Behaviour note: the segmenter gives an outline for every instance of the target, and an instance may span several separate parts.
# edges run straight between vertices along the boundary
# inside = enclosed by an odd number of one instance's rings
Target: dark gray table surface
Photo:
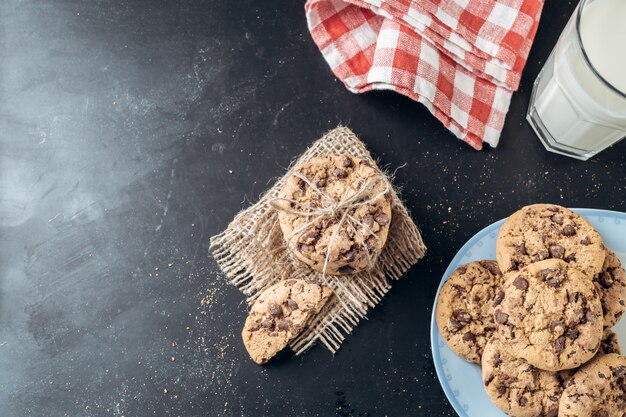
[[[531,202],[552,202],[570,206],[626,210],[625,141],[585,163],[545,152],[524,118],[533,82],[573,8],[574,2],[549,1],[518,93],[514,95],[500,147],[477,152],[454,138],[420,105],[392,93],[351,94],[333,77],[307,33],[302,1],[82,0],[3,0],[0,4],[0,416],[454,416],[436,378],[430,352],[429,331],[432,301],[445,267],[462,244],[481,228]],[[426,258],[410,271],[348,339],[335,357],[318,345],[301,358],[283,354],[266,367],[255,366],[247,356],[239,335],[246,312],[242,294],[226,283],[208,253],[208,237],[222,230],[237,212],[256,198],[312,140],[341,122],[357,132],[383,164],[393,168],[406,164],[396,175],[409,209],[421,228],[429,250]]]

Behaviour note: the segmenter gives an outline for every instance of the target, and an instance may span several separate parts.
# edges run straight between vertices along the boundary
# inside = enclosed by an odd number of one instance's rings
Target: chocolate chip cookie
[[[568,209],[557,205],[545,204],[536,204],[524,207],[513,214],[504,222],[498,234],[496,242],[496,257],[500,268],[504,273],[517,270],[531,263],[547,259],[562,259],[591,278],[601,271],[605,256],[605,252],[601,237],[584,218]]]
[[[507,344],[501,342],[498,337],[493,337],[486,344],[482,358],[482,378],[487,394],[494,404],[504,412],[513,417],[535,417],[539,416],[556,417],[563,388],[559,373],[541,370],[531,365],[525,360],[513,356]]]
[[[452,273],[443,285],[439,293],[436,309],[436,318],[440,333],[452,351],[469,362],[480,364],[481,357],[483,348],[495,330],[493,311],[494,304],[503,294],[500,288],[501,274],[495,261],[483,260],[461,266]]]
[[[575,368],[592,358],[598,350],[603,333],[603,318],[600,300],[591,280],[579,271],[561,259],[549,259],[531,264],[519,270],[504,275],[504,296],[501,303],[495,307],[494,316],[499,337],[508,341],[512,354],[541,369],[553,371]]]
[[[386,242],[391,220],[391,197],[388,183],[380,171],[364,160],[344,155],[328,155],[314,158],[300,165],[286,181],[274,205],[277,209],[280,225],[291,252],[295,257],[317,271],[333,275],[342,275],[355,273],[371,267]]]
[[[269,287],[262,292],[254,303],[246,320],[242,334],[245,347],[253,360],[259,364],[263,364],[281,350],[304,329],[311,318],[317,315],[332,295],[332,290],[327,287],[303,280],[292,279],[280,282]]]
[[[606,255],[601,272],[593,277],[593,281],[596,288],[600,295],[604,316],[605,326],[610,327],[614,326],[622,316],[626,307],[626,278],[624,270],[619,259],[612,250],[606,248]]]
[[[559,417],[623,417],[626,412],[626,358],[617,354],[607,354],[595,359],[579,369],[576,373],[566,384],[559,406]]]

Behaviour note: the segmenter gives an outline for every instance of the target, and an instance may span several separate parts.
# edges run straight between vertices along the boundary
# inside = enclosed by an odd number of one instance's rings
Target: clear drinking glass
[[[626,65],[626,0],[582,0],[570,19],[545,65],[535,81],[527,118],[547,150],[582,160],[586,160],[626,137]],[[614,39],[615,34],[625,37],[622,41]],[[602,36],[606,36],[611,42],[603,42]],[[621,26],[602,26],[616,24]],[[617,44],[619,50],[613,50]],[[620,75],[616,78],[618,70]]]

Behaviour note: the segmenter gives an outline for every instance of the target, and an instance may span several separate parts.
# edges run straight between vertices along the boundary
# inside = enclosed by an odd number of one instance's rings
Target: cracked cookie
[[[611,327],[615,325],[622,316],[626,307],[626,278],[624,270],[619,259],[612,250],[606,248],[606,255],[601,272],[593,277],[594,284],[600,296],[604,317],[605,327]]]
[[[617,354],[608,354],[597,358],[580,368],[566,384],[559,406],[559,417],[623,417],[626,412],[626,358]]]
[[[539,416],[556,417],[563,388],[559,373],[539,369],[531,365],[526,360],[512,356],[508,344],[502,343],[498,337],[493,337],[486,344],[482,358],[482,379],[488,396],[497,407],[512,417],[534,417]]]
[[[605,256],[605,249],[599,234],[584,218],[568,209],[557,205],[547,204],[536,204],[523,207],[508,218],[503,224],[498,234],[496,242],[496,258],[503,273],[517,270],[532,263],[547,259],[561,259],[588,276],[592,277],[601,271]]]
[[[467,361],[480,364],[481,357],[483,348],[495,330],[493,315],[494,300],[503,295],[500,289],[501,273],[495,261],[485,260],[466,264],[458,268],[451,274],[443,285],[439,293],[436,309],[436,318],[440,333],[452,351]]]
[[[332,275],[352,274],[371,267],[385,245],[391,221],[391,197],[388,183],[381,172],[364,160],[345,155],[328,155],[313,158],[297,167],[296,171],[286,181],[278,196],[276,204],[280,226],[291,253],[314,270]]]
[[[317,315],[332,295],[332,289],[309,281],[291,279],[274,284],[263,291],[254,303],[246,320],[242,334],[244,344],[251,357],[256,363],[261,364],[266,362],[282,349],[303,330],[311,318]]]
[[[500,304],[495,307],[494,314],[498,335],[503,341],[507,340],[514,356],[522,358],[540,369],[555,371],[574,368],[586,362],[594,356],[599,348],[603,333],[603,316],[600,300],[591,280],[579,271],[560,259],[548,259],[527,266],[519,270],[504,275],[504,296]]]

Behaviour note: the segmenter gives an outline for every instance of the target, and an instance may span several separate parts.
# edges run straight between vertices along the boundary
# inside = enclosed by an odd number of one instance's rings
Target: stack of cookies
[[[451,349],[464,359],[482,366],[482,377],[487,394],[497,407],[513,417],[558,416],[624,416],[626,412],[626,357],[621,356],[616,336],[611,329],[621,317],[626,307],[626,277],[618,257],[604,245],[598,232],[582,217],[566,208],[555,205],[537,204],[524,207],[512,215],[503,223],[496,241],[496,261],[488,260],[473,262],[456,269],[442,286],[437,303],[436,314],[439,331]]]
[[[326,155],[313,158],[295,167],[285,181],[276,198],[272,199],[271,204],[277,210],[279,223],[288,249],[292,258],[300,267],[307,279],[291,279],[287,277],[282,281],[263,289],[251,308],[242,333],[244,343],[252,359],[259,364],[265,363],[308,327],[332,296],[332,289],[310,279],[317,275],[313,272],[334,276],[341,275],[348,279],[353,275],[371,269],[384,248],[391,223],[391,190],[388,182],[381,172],[364,160],[346,155]]]

